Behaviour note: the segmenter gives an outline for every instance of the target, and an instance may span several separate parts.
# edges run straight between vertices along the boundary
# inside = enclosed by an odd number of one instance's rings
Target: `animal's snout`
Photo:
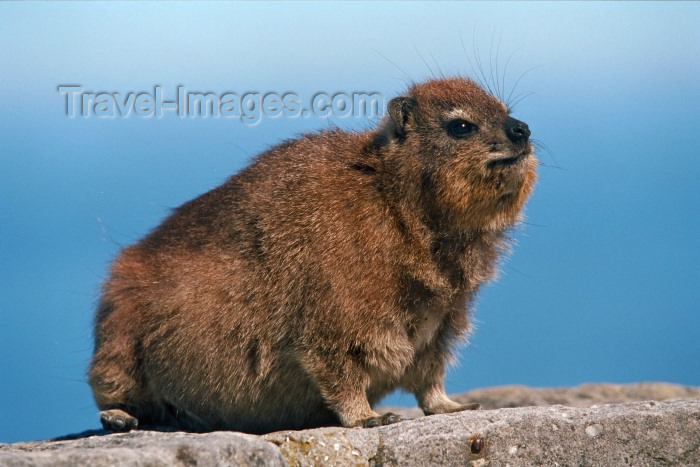
[[[516,143],[522,143],[528,140],[528,139],[531,134],[531,132],[527,124],[511,117],[509,117],[505,120],[504,127],[507,136],[511,142]]]

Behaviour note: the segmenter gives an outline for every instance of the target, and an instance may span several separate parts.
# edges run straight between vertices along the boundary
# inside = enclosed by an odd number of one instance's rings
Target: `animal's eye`
[[[457,119],[447,122],[446,127],[447,132],[451,137],[458,138],[465,138],[470,136],[478,130],[477,126],[465,120],[461,119]]]

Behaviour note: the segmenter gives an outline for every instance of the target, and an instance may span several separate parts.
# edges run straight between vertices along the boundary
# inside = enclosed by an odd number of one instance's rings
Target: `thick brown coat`
[[[125,249],[113,264],[97,314],[95,351],[88,377],[106,428],[121,430],[149,424],[171,425],[190,430],[229,429],[258,432],[341,423],[345,426],[371,426],[398,421],[398,417],[377,415],[370,407],[397,386],[415,394],[426,414],[469,409],[448,399],[442,384],[453,345],[469,331],[468,306],[479,286],[494,275],[498,255],[507,247],[506,232],[516,223],[536,177],[528,126],[508,116],[507,108],[468,79],[456,78],[421,83],[388,104],[389,114],[377,130],[361,133],[330,131],[310,135],[275,146],[221,186],[181,206],[141,242]]]

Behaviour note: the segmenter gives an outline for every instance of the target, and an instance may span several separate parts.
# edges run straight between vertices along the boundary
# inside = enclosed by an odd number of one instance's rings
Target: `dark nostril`
[[[513,130],[516,134],[519,134],[525,137],[529,137],[531,133],[527,124],[523,123],[520,123],[514,127]]]
[[[508,137],[512,142],[517,143],[522,142],[527,140],[531,134],[531,132],[527,124],[518,120],[509,117],[505,123],[505,127],[506,133]]]

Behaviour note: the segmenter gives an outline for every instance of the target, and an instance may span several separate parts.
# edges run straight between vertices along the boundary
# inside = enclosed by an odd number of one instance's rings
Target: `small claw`
[[[111,410],[107,410],[100,412],[100,422],[105,430],[121,432],[125,431],[129,431],[138,427],[138,419],[119,409],[113,409]]]
[[[398,415],[391,413],[387,413],[382,416],[382,425],[387,425],[395,423],[402,421],[402,418]]]
[[[124,428],[125,424],[124,420],[120,418],[111,419],[108,415],[102,414],[100,418],[101,423],[105,429],[109,430],[120,431]]]
[[[463,404],[461,410],[477,410],[481,408],[481,404],[479,403],[469,403],[467,404]]]
[[[376,418],[369,418],[371,419],[364,420],[363,423],[363,427],[368,428],[373,428],[381,425],[380,421]]]
[[[372,428],[385,425],[393,424],[402,421],[402,418],[398,415],[391,413],[387,413],[379,417],[372,417],[364,420],[360,423],[362,427],[367,428]]]

